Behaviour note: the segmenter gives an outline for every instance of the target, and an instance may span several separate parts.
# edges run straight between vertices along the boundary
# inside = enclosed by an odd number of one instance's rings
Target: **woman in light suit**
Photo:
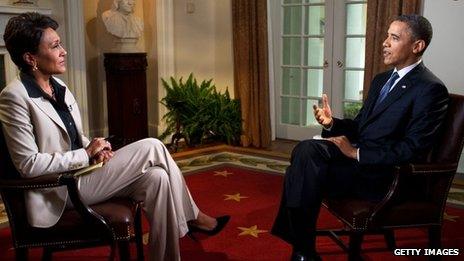
[[[64,172],[84,167],[94,163],[105,162],[103,166],[90,174],[79,177],[78,186],[82,200],[87,204],[93,204],[117,196],[129,197],[144,201],[144,209],[151,226],[149,255],[151,260],[180,260],[178,239],[190,231],[202,232],[209,235],[217,234],[229,220],[229,216],[213,218],[201,212],[195,204],[187,188],[181,172],[162,143],[155,139],[146,139],[135,142],[113,152],[110,145],[104,138],[95,138],[91,141],[83,135],[80,113],[75,99],[64,83],[52,75],[64,73],[66,69],[65,62],[66,52],[56,31],[58,24],[52,18],[36,13],[24,13],[9,20],[4,33],[5,45],[13,61],[20,70],[19,76],[6,86],[0,95],[0,119],[7,146],[15,166],[24,179],[47,174]],[[57,223],[65,207],[72,207],[68,199],[66,187],[54,189],[29,191],[26,197],[29,224],[38,227],[50,227]]]

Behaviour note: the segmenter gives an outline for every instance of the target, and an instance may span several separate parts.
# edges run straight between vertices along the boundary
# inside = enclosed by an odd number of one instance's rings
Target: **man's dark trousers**
[[[359,166],[357,161],[344,156],[335,144],[329,141],[321,140],[306,140],[301,142],[294,148],[291,158],[291,164],[286,171],[284,187],[279,211],[272,229],[272,233],[291,244],[298,251],[309,253],[315,252],[316,223],[323,197],[331,198],[340,197],[348,197],[377,198],[371,192],[378,194],[385,191],[385,188],[372,189],[362,177],[362,170]]]
[[[363,106],[354,120],[333,118],[333,123],[330,131],[322,130],[322,137],[332,137],[344,135],[360,148],[360,164],[356,160],[345,157],[337,147],[329,141],[319,140],[307,140],[298,144],[292,154],[291,164],[287,170],[280,209],[273,227],[272,233],[290,243],[296,248],[302,247],[314,251],[315,226],[321,203],[322,197],[355,197],[372,200],[381,200],[391,183],[393,165],[411,162],[419,162],[426,158],[428,150],[432,145],[446,113],[448,101],[448,91],[442,82],[421,62],[397,82],[395,87],[377,107],[375,105],[382,88],[391,76],[394,70],[379,74],[374,78]]]

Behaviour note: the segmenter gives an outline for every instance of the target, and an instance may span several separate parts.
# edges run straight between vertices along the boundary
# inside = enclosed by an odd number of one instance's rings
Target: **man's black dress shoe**
[[[194,239],[196,239],[194,238],[192,233],[198,232],[199,233],[205,234],[209,236],[212,236],[218,234],[226,225],[230,219],[230,216],[228,215],[224,215],[226,216],[217,217],[216,219],[217,223],[215,227],[213,229],[209,230],[203,229],[196,226],[190,225],[188,225],[189,230],[187,235]]]
[[[321,257],[316,253],[310,254],[308,255],[298,251],[296,251],[292,253],[291,260],[289,261],[322,261]]]

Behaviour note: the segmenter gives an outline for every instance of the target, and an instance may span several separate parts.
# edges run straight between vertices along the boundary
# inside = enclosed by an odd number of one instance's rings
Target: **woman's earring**
[[[37,63],[34,63],[32,69],[33,71],[37,71],[38,70]]]

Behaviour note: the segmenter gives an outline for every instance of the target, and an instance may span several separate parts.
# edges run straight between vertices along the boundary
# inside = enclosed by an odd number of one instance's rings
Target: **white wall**
[[[212,78],[219,91],[223,91],[228,87],[233,98],[233,69],[231,0],[173,0],[174,10],[174,56],[175,72],[173,76],[178,77],[182,76],[187,77],[189,73],[193,72],[198,80],[208,79]],[[86,39],[87,81],[89,108],[90,136],[98,136],[107,134],[107,117],[105,72],[103,66],[103,53],[113,49],[111,36],[107,33],[101,19],[101,13],[111,7],[112,0],[82,0],[84,8],[84,17],[86,32]],[[162,116],[160,110],[158,93],[157,89],[162,87],[157,86],[158,78],[158,66],[156,38],[156,11],[155,0],[148,1],[136,0],[135,15],[144,19],[144,35],[139,41],[139,47],[147,53],[148,64],[147,73],[147,91],[149,135],[155,136],[159,121]],[[187,3],[192,4],[194,8],[194,13],[187,13]]]
[[[428,18],[432,25],[434,33],[431,44],[425,53],[423,58],[424,62],[446,85],[451,93],[464,94],[464,43],[464,0],[457,1],[451,0],[424,0],[424,4],[423,15]],[[461,155],[461,160],[458,169],[458,173],[464,173],[464,155]]]
[[[210,79],[212,78],[218,90],[223,91],[228,87],[230,93],[233,97],[233,63],[232,40],[232,25],[231,0],[176,0],[174,3],[174,15],[175,75],[177,77],[183,76],[184,80],[192,71],[198,80]],[[193,12],[189,13],[187,11],[188,4],[193,8]]]
[[[464,25],[464,1],[442,0],[424,0],[424,16],[429,19],[433,27],[434,33],[431,44],[424,55],[424,61],[429,68],[446,84],[450,92],[460,94],[464,94],[464,75],[463,71],[464,65],[464,28],[461,27]]]
[[[87,86],[89,113],[89,123],[90,127],[89,136],[106,136],[108,131],[107,114],[106,79],[104,65],[104,52],[113,52],[115,48],[114,37],[107,32],[103,23],[101,16],[103,12],[111,8],[113,0],[83,0],[85,31],[85,46],[87,74]],[[152,48],[147,53],[148,66],[147,71],[148,123],[150,127],[156,119],[154,111],[157,106],[157,101],[151,100],[154,87],[153,75],[155,71],[153,63],[154,58]],[[149,18],[144,24],[144,33],[139,39],[137,43],[137,47],[139,51],[145,52],[145,34],[149,40],[152,35],[145,32],[151,32],[153,27]],[[144,10],[145,4],[151,8],[153,1],[149,1],[135,0],[135,6],[134,15],[142,19],[148,11]],[[149,135],[155,136],[152,126],[150,129]]]

